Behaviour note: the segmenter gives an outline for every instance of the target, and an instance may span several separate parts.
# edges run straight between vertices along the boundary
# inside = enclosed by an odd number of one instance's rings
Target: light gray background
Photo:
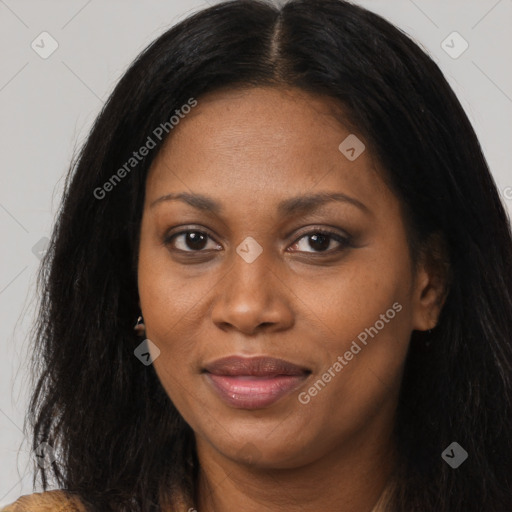
[[[23,437],[22,428],[29,387],[26,337],[33,318],[35,291],[35,274],[39,261],[32,248],[49,235],[62,190],[63,178],[72,156],[80,146],[100,108],[127,66],[144,47],[164,31],[190,13],[215,1],[184,0],[0,0],[0,153],[1,157],[0,218],[1,237],[0,298],[1,351],[0,394],[0,506],[14,501],[18,496],[32,492],[33,457],[26,441],[17,456]],[[471,120],[508,209],[512,212],[512,177],[509,154],[512,147],[512,91],[511,52],[512,0],[358,0],[354,2],[382,15],[412,36],[434,59],[444,72]],[[470,46],[458,59],[451,58],[440,45],[453,31],[458,31]],[[48,31],[60,47],[48,58],[43,60],[30,46],[43,31]],[[460,42],[447,43],[458,49]]]

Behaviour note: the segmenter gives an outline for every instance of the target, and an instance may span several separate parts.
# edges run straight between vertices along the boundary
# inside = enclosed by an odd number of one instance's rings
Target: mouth
[[[249,409],[259,409],[268,407],[301,386],[311,373],[309,369],[281,359],[266,357],[257,357],[247,358],[235,356],[219,359],[205,366],[203,374],[213,390],[226,404],[236,408]]]

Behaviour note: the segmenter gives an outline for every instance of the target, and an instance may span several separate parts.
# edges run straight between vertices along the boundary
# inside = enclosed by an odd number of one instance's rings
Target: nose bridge
[[[262,324],[277,326],[289,325],[292,317],[288,302],[275,276],[275,262],[272,257],[271,252],[255,245],[254,241],[246,240],[237,247],[237,251],[233,255],[233,261],[229,271],[220,285],[212,312],[212,320],[219,326],[229,325],[245,332],[251,332]]]
[[[246,239],[236,248],[236,254],[233,254],[233,261],[230,272],[226,277],[228,284],[226,291],[229,298],[237,296],[238,300],[251,301],[265,301],[270,299],[271,289],[276,287],[271,286],[273,279],[273,274],[270,269],[272,268],[272,260],[269,249],[265,250],[259,243],[257,246],[255,241]]]

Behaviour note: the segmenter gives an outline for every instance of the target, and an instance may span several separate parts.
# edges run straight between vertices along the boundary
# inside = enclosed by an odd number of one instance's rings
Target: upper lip
[[[292,363],[282,359],[262,356],[249,358],[238,356],[230,356],[213,361],[205,366],[204,370],[214,375],[233,376],[259,376],[274,377],[280,375],[288,375],[292,376],[310,373],[309,369]]]

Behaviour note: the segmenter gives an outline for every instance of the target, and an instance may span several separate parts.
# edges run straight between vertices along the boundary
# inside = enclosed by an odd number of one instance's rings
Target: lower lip
[[[307,377],[307,374],[290,376],[284,375],[273,377],[226,376],[222,376],[206,373],[207,378],[212,384],[214,389],[217,393],[227,404],[236,408],[249,409],[258,409],[270,406],[276,402],[281,398],[299,387]]]

